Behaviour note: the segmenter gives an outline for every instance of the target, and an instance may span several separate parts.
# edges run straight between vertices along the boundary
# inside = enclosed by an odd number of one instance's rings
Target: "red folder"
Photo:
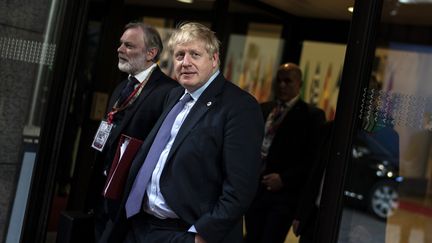
[[[133,160],[140,147],[143,142],[141,140],[122,134],[120,138],[112,164],[104,188],[103,193],[102,193],[104,197],[112,199],[117,200],[121,199],[123,192],[126,180]],[[127,138],[129,142],[122,155],[120,160],[120,153],[122,145]]]

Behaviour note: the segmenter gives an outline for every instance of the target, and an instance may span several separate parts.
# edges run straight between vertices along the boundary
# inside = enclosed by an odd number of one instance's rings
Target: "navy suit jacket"
[[[102,153],[98,154],[94,172],[91,194],[91,201],[95,201],[94,197],[101,194],[106,178],[103,174],[103,170],[109,171],[113,159],[116,151],[118,143],[121,133],[141,140],[145,139],[162,113],[165,100],[170,90],[179,86],[178,83],[167,76],[157,66],[152,73],[140,94],[134,103],[118,114],[114,121],[114,126]],[[111,110],[128,80],[124,80],[116,87],[111,96],[108,106],[108,112]]]
[[[208,242],[227,242],[231,243],[242,242],[242,217],[254,197],[259,181],[259,175],[262,164],[260,157],[260,147],[262,142],[264,126],[259,105],[253,97],[227,80],[220,73],[216,78],[206,89],[196,102],[179,131],[168,156],[160,181],[161,191],[167,203],[178,216],[190,225],[194,225],[198,233]],[[116,221],[109,225],[105,232],[103,242],[120,242],[127,230],[124,208],[127,195],[144,160],[160,126],[166,115],[184,93],[184,88],[177,88],[172,90],[168,99],[166,109],[142,146],[132,165],[125,190],[125,196],[122,203],[122,209]]]

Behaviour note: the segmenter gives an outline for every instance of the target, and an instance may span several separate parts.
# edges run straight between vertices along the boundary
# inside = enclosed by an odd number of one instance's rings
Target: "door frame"
[[[359,114],[362,93],[364,88],[368,85],[370,79],[376,44],[376,35],[380,22],[383,0],[357,0],[354,5],[354,9],[346,51],[341,83],[337,104],[336,116],[334,121],[333,138],[328,159],[328,164],[326,171],[321,200],[319,215],[315,234],[317,242],[337,242],[339,231],[344,199],[344,184],[351,155],[353,137],[356,129],[360,121]]]
[[[45,242],[52,200],[55,192],[54,184],[56,176],[57,168],[62,165],[58,161],[62,137],[65,126],[66,118],[70,103],[73,86],[75,69],[78,63],[79,52],[83,34],[85,33],[87,12],[89,0],[82,0],[78,1],[68,0],[60,1],[57,11],[57,17],[53,39],[58,41],[56,41],[58,47],[54,65],[51,85],[48,100],[47,109],[41,129],[40,142],[36,157],[36,163],[34,168],[25,216],[23,224],[20,242]]]

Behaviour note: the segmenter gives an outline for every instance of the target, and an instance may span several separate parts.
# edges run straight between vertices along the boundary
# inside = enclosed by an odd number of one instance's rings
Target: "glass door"
[[[432,21],[432,1],[420,1],[396,0],[394,1],[383,1],[383,6],[380,10],[381,21],[377,27],[376,37],[377,41],[370,62],[370,68],[364,66],[365,70],[370,70],[364,80],[368,83],[362,86],[360,99],[355,110],[356,121],[351,136],[352,145],[346,157],[346,170],[343,194],[343,208],[338,234],[338,243],[351,242],[425,243],[432,242],[430,231],[432,227],[432,155],[431,151],[432,139],[432,50],[430,28]]]
[[[50,195],[54,189],[50,186],[55,177],[56,160],[58,156],[59,140],[64,129],[65,112],[71,92],[72,77],[71,72],[76,64],[75,53],[78,45],[80,26],[87,1],[50,0],[50,1],[34,0],[36,1],[0,1],[0,75],[1,79],[0,100],[0,195],[0,241],[9,243],[18,242],[45,242],[46,216],[50,206]]]

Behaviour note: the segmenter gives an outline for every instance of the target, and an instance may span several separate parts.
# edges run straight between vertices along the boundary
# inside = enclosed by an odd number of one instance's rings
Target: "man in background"
[[[275,84],[275,100],[261,105],[265,121],[265,134],[261,149],[261,156],[265,166],[262,173],[261,182],[257,195],[251,207],[245,217],[247,235],[246,242],[251,243],[283,243],[294,218],[298,200],[308,177],[315,158],[317,138],[320,126],[325,122],[325,115],[323,111],[304,102],[300,97],[300,92],[302,84],[302,73],[299,67],[293,63],[285,63],[278,68]]]
[[[156,64],[163,49],[161,38],[157,30],[150,26],[140,22],[134,22],[126,25],[123,34],[120,39],[120,45],[117,50],[118,54],[118,66],[119,70],[128,74],[128,79],[123,81],[115,88],[109,101],[106,119],[102,122],[92,146],[102,152],[98,154],[94,169],[90,193],[89,207],[93,209],[95,214],[95,220],[96,240],[98,240],[105,227],[106,222],[118,212],[119,199],[102,196],[104,186],[113,160],[119,146],[119,140],[122,134],[138,140],[144,140],[163,111],[163,103],[168,92],[179,84],[165,75]]]

